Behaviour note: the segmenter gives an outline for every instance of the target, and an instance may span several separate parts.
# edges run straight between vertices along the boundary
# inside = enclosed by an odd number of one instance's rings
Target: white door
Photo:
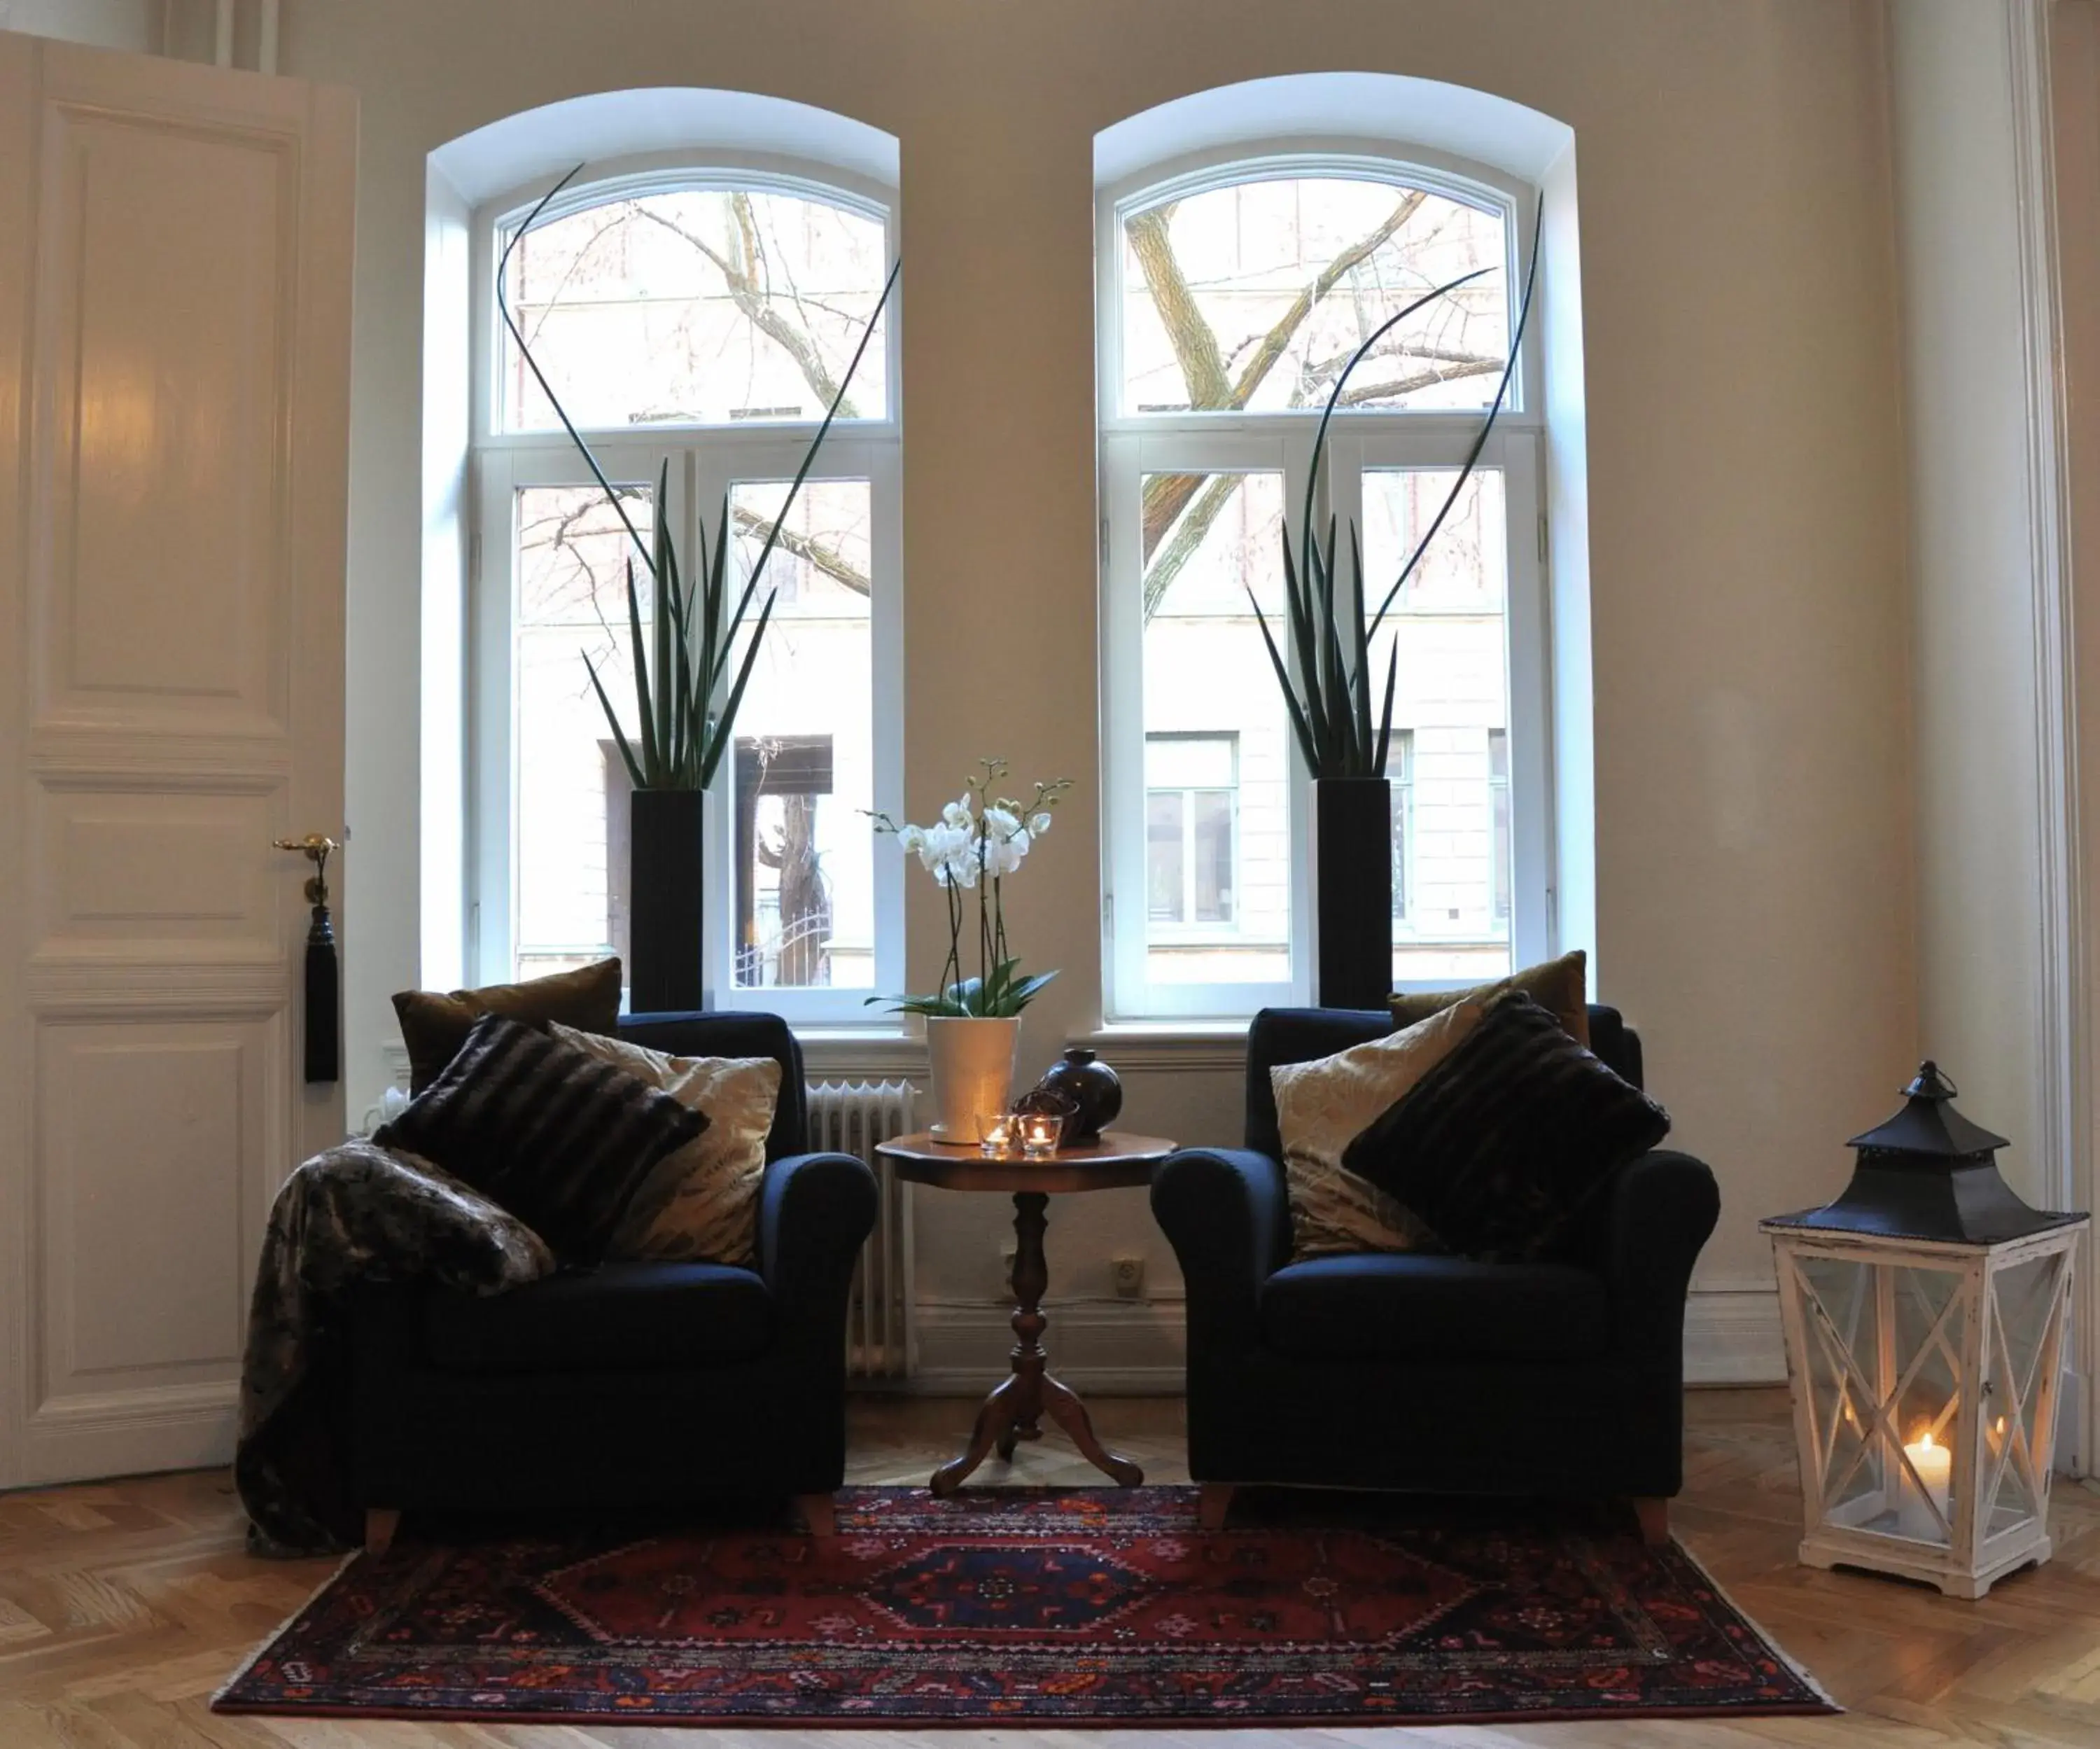
[[[342,837],[342,590],[355,103],[305,83],[0,34],[0,1486],[223,1461],[230,1454],[246,1294],[271,1195],[293,1163],[342,1134],[338,1089],[302,1083],[304,863],[271,841],[315,831]]]

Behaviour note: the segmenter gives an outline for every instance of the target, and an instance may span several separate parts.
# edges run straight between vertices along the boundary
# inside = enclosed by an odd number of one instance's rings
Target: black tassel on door
[[[333,1083],[340,1078],[340,973],[325,877],[328,857],[339,847],[335,841],[320,835],[311,835],[303,840],[276,840],[277,848],[300,851],[314,863],[314,873],[305,884],[304,893],[312,909],[306,947],[304,980],[304,1080],[308,1083]]]

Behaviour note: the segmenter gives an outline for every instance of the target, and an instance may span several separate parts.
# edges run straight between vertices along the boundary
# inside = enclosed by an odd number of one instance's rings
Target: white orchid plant
[[[1030,850],[1051,828],[1052,811],[1071,780],[1038,782],[1026,802],[995,793],[1009,771],[1004,760],[985,759],[957,799],[944,806],[939,822],[928,826],[896,824],[885,814],[871,814],[876,831],[894,835],[905,855],[915,856],[946,894],[951,940],[936,995],[868,998],[869,1003],[888,1001],[893,1010],[937,1018],[1004,1018],[1016,1016],[1057,974],[1055,970],[1024,977],[1008,947],[1003,907],[1003,881],[1019,870]],[[978,966],[976,976],[963,975],[963,934],[968,907],[964,894],[977,894]]]

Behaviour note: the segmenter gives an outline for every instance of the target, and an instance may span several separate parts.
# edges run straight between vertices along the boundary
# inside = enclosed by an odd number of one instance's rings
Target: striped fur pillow
[[[708,1117],[620,1068],[522,1022],[492,1013],[475,1021],[463,1045],[439,1076],[373,1140],[433,1160],[534,1229],[566,1263],[600,1261],[633,1196],[660,1159],[695,1139],[708,1127]]]
[[[1519,990],[1494,998],[1470,1035],[1348,1146],[1341,1163],[1414,1212],[1449,1249],[1486,1261],[1532,1261],[1553,1255],[1586,1204],[1618,1168],[1661,1142],[1670,1127],[1667,1112],[1568,1036],[1552,1014]]]

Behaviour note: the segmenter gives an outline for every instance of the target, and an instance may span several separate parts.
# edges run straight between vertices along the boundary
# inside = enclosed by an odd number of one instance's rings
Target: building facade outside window
[[[1234,736],[1149,735],[1146,748],[1147,911],[1150,923],[1185,930],[1191,943],[1218,939],[1231,930],[1235,920],[1238,787],[1237,740]]]
[[[1414,844],[1413,731],[1395,730],[1388,751],[1387,773],[1390,788],[1392,857],[1392,918],[1397,939],[1410,918],[1410,896],[1412,890],[1411,860]]]
[[[1317,417],[1342,368],[1371,332],[1433,286],[1482,267],[1492,271],[1402,321],[1355,370],[1330,429],[1317,515],[1359,531],[1372,616],[1449,493],[1507,363],[1535,192],[1493,175],[1355,153],[1239,157],[1102,192],[1098,236],[1104,582],[1106,1006],[1114,1019],[1239,1015],[1308,996],[1310,797],[1255,609],[1288,658],[1282,542],[1296,544]],[[1375,633],[1374,673],[1398,651],[1393,745],[1395,872],[1393,975],[1396,985],[1476,981],[1503,973],[1546,941],[1546,869],[1514,865],[1515,846],[1547,841],[1512,828],[1515,813],[1544,810],[1547,776],[1538,374],[1528,357],[1513,375],[1510,404],[1432,543]],[[1197,786],[1161,777],[1164,749],[1232,745],[1233,906],[1194,932],[1189,879]]]
[[[471,962],[486,979],[536,976],[626,948],[628,775],[591,681],[593,670],[631,736],[637,725],[627,574],[634,570],[645,641],[654,609],[646,572],[620,510],[646,542],[655,519],[668,516],[687,581],[696,581],[701,553],[727,541],[731,594],[740,594],[768,533],[781,523],[731,673],[769,597],[773,610],[708,805],[707,890],[709,987],[725,1007],[761,990],[765,1005],[803,1022],[859,1018],[865,996],[902,978],[901,878],[893,857],[876,857],[864,810],[896,808],[900,745],[899,444],[893,323],[885,313],[818,460],[783,521],[788,487],[878,301],[893,254],[891,205],[879,190],[845,188],[787,170],[693,166],[569,188],[513,253],[508,298],[533,354],[620,491],[619,509],[607,501],[493,310],[493,266],[531,201],[505,201],[479,227],[486,307],[474,426],[478,515],[473,671]]]

